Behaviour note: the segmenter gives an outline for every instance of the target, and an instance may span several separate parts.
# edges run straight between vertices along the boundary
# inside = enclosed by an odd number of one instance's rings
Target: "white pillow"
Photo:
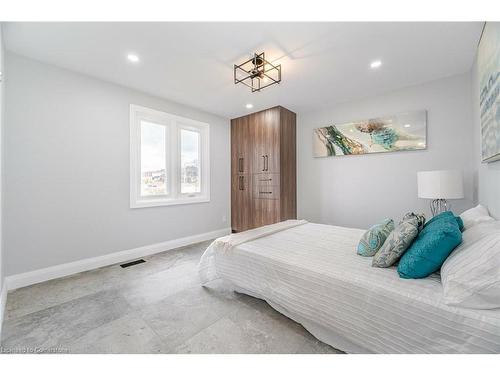
[[[494,221],[495,219],[490,216],[487,208],[479,204],[479,205],[475,207],[465,211],[460,216],[464,224],[464,230],[466,230],[481,222]]]
[[[491,222],[478,224],[463,233],[463,241],[460,246],[456,248],[446,260],[441,269],[441,278],[444,296],[444,302],[449,305],[477,309],[491,309],[500,308],[500,220]]]

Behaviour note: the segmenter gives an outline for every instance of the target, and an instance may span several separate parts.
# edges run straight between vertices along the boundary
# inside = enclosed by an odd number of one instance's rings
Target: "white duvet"
[[[408,280],[399,278],[395,268],[382,269],[371,267],[371,258],[365,258],[356,254],[356,247],[364,230],[294,221],[288,221],[216,240],[202,256],[199,269],[202,283],[206,284],[217,278],[221,278],[232,284],[235,290],[266,300],[273,307],[301,324],[319,339],[338,349],[354,353],[500,353],[500,310],[476,310],[460,308],[445,305],[439,275],[420,280]]]

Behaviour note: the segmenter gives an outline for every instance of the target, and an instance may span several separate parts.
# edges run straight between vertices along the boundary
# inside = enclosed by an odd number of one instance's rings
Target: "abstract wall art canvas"
[[[426,110],[407,112],[389,116],[341,124],[336,124],[314,129],[313,142],[313,152],[315,157],[365,154],[426,149],[427,144],[426,135]]]
[[[479,90],[480,116],[482,144],[482,158],[483,162],[490,162],[500,159],[500,54],[500,22],[487,22],[484,27],[478,50],[477,66],[478,70]]]

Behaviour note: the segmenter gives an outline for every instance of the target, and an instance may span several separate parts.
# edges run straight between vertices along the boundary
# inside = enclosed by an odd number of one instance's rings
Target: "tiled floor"
[[[43,351],[47,349],[58,352],[81,353],[340,353],[329,346],[318,341],[301,326],[272,309],[266,302],[232,291],[221,282],[214,282],[208,287],[200,287],[197,271],[198,262],[209,241],[147,257],[145,262],[125,269],[116,265],[102,268],[16,290],[9,293],[1,339],[2,352]]]

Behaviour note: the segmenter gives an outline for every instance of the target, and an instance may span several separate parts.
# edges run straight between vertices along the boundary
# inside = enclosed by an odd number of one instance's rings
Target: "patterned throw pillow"
[[[395,229],[389,235],[383,245],[373,258],[372,265],[374,267],[383,267],[381,268],[389,267],[396,263],[402,255],[411,244],[418,234],[419,222],[419,218],[414,214],[403,219]]]
[[[409,212],[403,216],[403,220],[408,219],[412,217],[416,217],[418,221],[418,228],[419,232],[422,230],[426,221],[425,215],[421,213],[422,214],[416,214],[412,212]]]
[[[388,236],[390,232],[394,230],[394,223],[392,219],[386,219],[380,224],[374,225],[367,231],[363,235],[358,245],[357,253],[362,256],[373,256],[382,246]]]

